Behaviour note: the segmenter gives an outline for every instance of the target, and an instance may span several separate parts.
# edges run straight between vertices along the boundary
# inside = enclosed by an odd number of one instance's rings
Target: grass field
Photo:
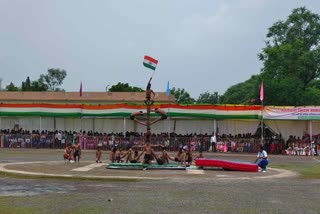
[[[315,214],[319,213],[320,206],[318,202],[320,195],[320,162],[318,157],[270,156],[270,167],[278,169],[285,169],[298,173],[297,177],[268,178],[271,172],[265,173],[266,178],[254,178],[263,174],[256,173],[251,177],[247,178],[241,174],[241,178],[231,177],[232,172],[213,172],[222,176],[217,178],[199,175],[191,175],[181,176],[181,171],[159,172],[150,172],[144,171],[144,173],[154,173],[158,176],[164,173],[171,173],[170,177],[161,180],[121,179],[114,178],[106,179],[86,179],[79,177],[67,178],[53,177],[49,179],[45,176],[18,175],[4,172],[0,173],[0,193],[4,193],[6,189],[13,190],[19,186],[21,190],[12,196],[0,196],[0,214],[7,214],[58,214],[125,213],[240,213],[246,214],[253,213],[294,213]],[[14,150],[16,151],[0,151],[0,161],[5,162],[20,161],[24,160],[29,161],[43,159],[55,160],[61,156],[60,151],[49,152],[44,150],[40,155],[36,152]],[[256,159],[254,154],[243,155],[231,154],[207,154],[217,158],[235,158],[248,161]],[[108,175],[118,172],[101,167],[101,171]],[[38,194],[31,194],[33,189],[48,189]],[[18,166],[23,169],[23,164]],[[129,171],[123,171],[125,175]],[[139,174],[143,172],[131,172]]]

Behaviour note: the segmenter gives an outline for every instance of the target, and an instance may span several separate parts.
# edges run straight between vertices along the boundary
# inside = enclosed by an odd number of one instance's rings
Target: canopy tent
[[[270,126],[266,125],[265,123],[261,121],[258,126],[256,130],[254,135],[258,137],[261,136],[262,132],[262,128],[263,130],[263,137],[270,137],[279,136],[279,134],[273,130]]]

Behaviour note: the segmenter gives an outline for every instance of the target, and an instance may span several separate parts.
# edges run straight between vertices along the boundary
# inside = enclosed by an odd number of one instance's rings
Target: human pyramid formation
[[[155,153],[152,147],[159,146],[159,145],[151,145],[151,125],[159,121],[167,118],[166,112],[158,108],[150,109],[154,102],[151,96],[155,96],[155,94],[151,88],[151,84],[152,76],[147,84],[146,91],[146,98],[145,103],[147,107],[147,112],[144,113],[141,111],[131,114],[131,119],[136,121],[138,123],[147,127],[147,131],[145,136],[146,142],[143,151],[139,154],[137,150],[133,151],[131,147],[124,153],[121,148],[114,147],[111,151],[110,158],[111,163],[119,163],[124,162],[124,157],[126,163],[140,163],[147,164],[151,165],[153,160],[155,160],[159,166],[160,165],[168,164],[170,160],[177,162],[179,162],[184,165],[189,166],[193,160],[191,151],[189,147],[187,146],[180,148],[176,156],[177,157],[170,156],[166,150],[166,147],[160,146],[160,153],[159,155]],[[64,159],[69,161],[70,163],[74,163],[74,161],[79,161],[81,157],[81,150],[78,141],[75,146],[68,144],[63,155]],[[101,163],[102,151],[98,145],[96,153],[96,163]],[[152,120],[150,120],[150,114],[152,111],[161,115],[160,117]],[[135,117],[144,115],[145,113],[148,119],[144,122]],[[144,153],[144,157],[142,161],[139,160]],[[202,157],[202,152],[200,152],[199,157]]]
[[[127,152],[123,154],[121,150],[116,148],[113,149],[110,160],[112,162],[121,162],[126,156],[126,162],[135,163],[140,162],[140,158],[144,153],[144,157],[142,163],[151,165],[154,159],[159,165],[168,164],[169,160],[180,162],[186,165],[190,165],[192,161],[192,155],[190,149],[187,147],[185,147],[178,152],[177,157],[171,157],[167,152],[165,147],[160,146],[160,153],[161,154],[157,155],[152,148],[151,141],[151,125],[161,120],[167,119],[167,113],[161,109],[155,108],[154,110],[151,108],[154,102],[151,95],[155,96],[154,92],[151,88],[151,84],[152,76],[147,84],[146,91],[146,96],[145,103],[147,110],[145,113],[141,111],[131,114],[131,119],[142,125],[146,126],[147,130],[145,137],[146,141],[146,145],[145,145],[143,150],[139,155],[137,151],[133,152],[132,148],[129,148]],[[151,111],[157,113],[161,115],[161,117],[151,120],[150,115]],[[146,113],[146,121],[142,121],[135,117],[144,115]]]

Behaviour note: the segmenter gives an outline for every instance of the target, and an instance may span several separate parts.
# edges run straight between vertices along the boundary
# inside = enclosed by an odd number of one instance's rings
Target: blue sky
[[[83,91],[104,92],[107,85],[113,85],[119,82],[128,83],[132,86],[144,88],[153,72],[142,65],[143,55],[149,55],[159,60],[158,66],[153,76],[152,89],[157,92],[166,91],[167,81],[170,81],[170,87],[183,88],[195,99],[202,93],[207,91],[211,93],[218,91],[221,95],[231,86],[249,79],[253,75],[259,73],[262,65],[257,56],[264,46],[267,30],[274,23],[279,20],[285,20],[294,8],[305,6],[313,12],[320,14],[320,1],[312,0],[227,0],[204,0],[200,1],[182,0],[164,0],[160,1],[138,0],[67,0],[30,0],[26,1],[16,0],[0,0],[0,76],[3,88],[11,82],[18,86],[29,76],[31,80],[37,80],[41,74],[47,74],[47,68],[59,68],[67,71],[67,76],[62,86],[68,92],[79,90],[81,80],[83,85]]]

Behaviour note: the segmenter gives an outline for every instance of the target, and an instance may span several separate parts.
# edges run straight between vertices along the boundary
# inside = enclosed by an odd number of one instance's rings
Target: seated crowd
[[[294,136],[289,136],[289,138],[286,143],[286,148],[285,152],[287,155],[306,156],[311,156],[318,155],[320,151],[320,144],[318,143],[316,143],[316,139],[314,136],[310,144],[310,139],[308,135],[307,134],[302,137],[302,138]]]

